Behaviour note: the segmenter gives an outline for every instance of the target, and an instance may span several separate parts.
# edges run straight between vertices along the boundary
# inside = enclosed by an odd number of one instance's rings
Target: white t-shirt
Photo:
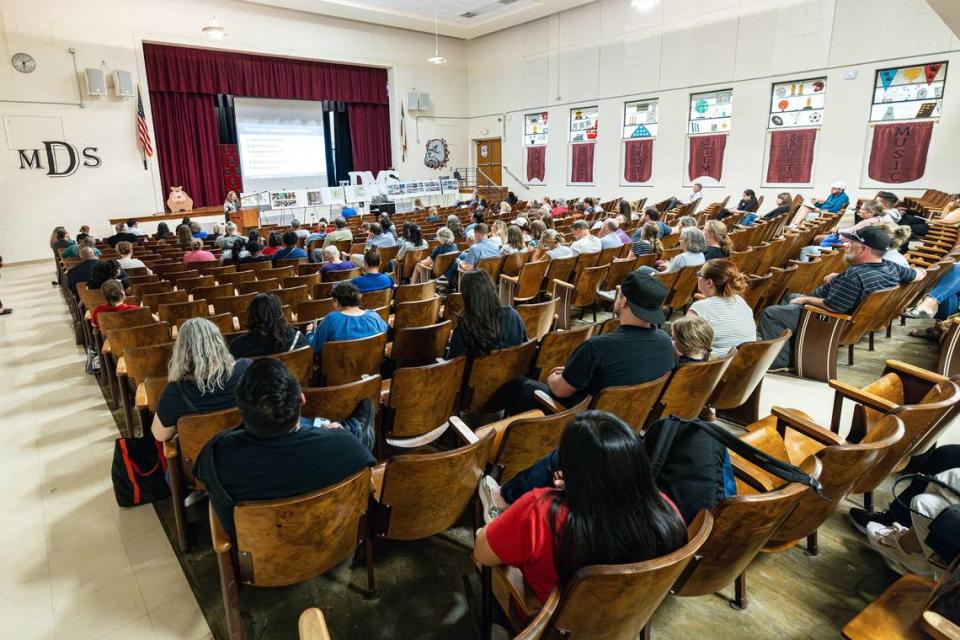
[[[146,268],[146,265],[139,259],[130,257],[132,258],[120,259],[119,258],[118,262],[121,268],[125,270],[132,268]]]
[[[729,298],[714,296],[696,301],[690,306],[690,310],[708,322],[714,330],[714,340],[711,355],[723,356],[731,349],[743,343],[756,341],[757,335],[752,310],[742,297],[737,295]]]
[[[595,236],[589,235],[575,241],[570,246],[570,250],[575,254],[582,254],[597,253],[601,251],[602,247],[600,239]]]
[[[895,249],[890,249],[884,254],[883,259],[908,268],[911,268],[907,260],[904,255]]]
[[[306,229],[299,228],[294,232],[296,233],[298,237],[304,238],[310,235],[310,231]]]
[[[686,267],[703,265],[705,261],[703,253],[696,253],[687,251],[679,254],[670,259],[665,270],[666,273],[674,272]]]
[[[142,229],[138,227],[127,227],[125,232],[138,236],[145,236],[149,234]]]
[[[553,249],[547,251],[547,255],[552,259],[559,259],[571,257],[575,255],[571,249],[566,246],[560,245]]]
[[[693,192],[689,195],[683,200],[683,204],[689,204],[693,202],[697,201],[702,198],[702,190],[697,192]]]

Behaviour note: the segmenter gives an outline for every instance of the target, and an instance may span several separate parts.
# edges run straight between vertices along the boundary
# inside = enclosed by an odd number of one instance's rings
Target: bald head
[[[86,260],[97,259],[96,251],[93,248],[85,246],[79,250],[78,255],[82,260]]]

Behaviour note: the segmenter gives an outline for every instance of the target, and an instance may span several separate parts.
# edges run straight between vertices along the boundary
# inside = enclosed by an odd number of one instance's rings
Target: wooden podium
[[[260,227],[259,214],[259,210],[253,206],[248,208],[242,208],[238,211],[234,211],[230,213],[230,221],[237,225],[238,229],[241,233],[245,234],[250,230]]]

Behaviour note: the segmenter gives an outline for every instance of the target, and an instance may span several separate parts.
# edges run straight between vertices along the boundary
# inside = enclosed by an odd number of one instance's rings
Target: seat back
[[[334,283],[352,279],[361,275],[363,271],[358,267],[350,269],[336,270],[329,270],[324,272],[322,278],[322,282]]]
[[[671,376],[669,371],[658,378],[644,383],[633,385],[607,387],[601,390],[592,401],[589,409],[606,411],[615,414],[639,433],[647,423],[649,417]]]
[[[297,287],[285,289],[283,288],[272,291],[270,293],[277,296],[280,300],[282,306],[290,306],[295,308],[302,302],[308,300],[308,288],[305,284]]]
[[[362,378],[363,374],[372,375],[378,374],[384,357],[384,349],[386,342],[386,332],[372,336],[353,340],[327,342],[323,346],[321,356],[320,371],[324,380],[324,386],[333,386],[356,381]]]
[[[594,305],[597,299],[597,290],[610,269],[610,264],[591,267],[586,267],[579,275],[574,283],[575,287],[571,303],[575,306],[584,307]]]
[[[397,368],[408,367],[416,367],[434,363],[437,358],[442,358],[451,335],[452,329],[452,323],[447,320],[439,323],[417,327],[406,328],[396,331],[393,341],[390,356]]]
[[[150,308],[142,307],[138,309],[133,309],[122,312],[100,313],[97,319],[100,331],[105,337],[109,331],[154,323],[155,321]]]
[[[385,416],[383,433],[387,438],[411,438],[427,434],[444,424],[450,416],[456,414],[456,403],[467,362],[464,356],[443,362],[417,367],[397,368],[391,381],[389,395],[384,405]]]
[[[382,381],[380,375],[372,375],[356,381],[340,385],[324,387],[310,387],[302,389],[305,397],[305,402],[301,410],[302,415],[311,418],[321,417],[334,421],[342,421],[353,413],[362,400],[369,399],[373,402],[375,407],[379,407]]]
[[[436,296],[436,281],[429,281],[424,283],[403,285],[396,287],[392,294],[395,301],[398,305],[402,303],[421,301],[432,299]],[[384,306],[382,303],[375,306]],[[389,288],[383,291],[391,291]],[[387,302],[390,302],[388,297]],[[370,294],[364,294],[365,296]]]
[[[884,308],[890,304],[891,299],[898,294],[899,286],[872,292],[864,297],[854,311],[850,314],[852,319],[843,332],[840,338],[839,345],[855,345],[878,317],[883,316]]]
[[[298,322],[318,320],[335,310],[334,302],[332,298],[326,298],[328,299],[310,300],[304,301],[299,303],[296,308],[297,310],[296,314]]]
[[[174,341],[140,347],[127,347],[124,351],[124,360],[126,364],[127,375],[132,381],[134,386],[141,384],[147,377],[166,377],[168,372],[168,365],[172,354]]]
[[[545,382],[554,368],[564,366],[576,348],[592,336],[596,327],[595,325],[584,325],[574,329],[563,331],[559,330],[551,332],[545,335],[540,342],[533,368],[537,374],[538,381]]]
[[[387,460],[381,487],[379,502],[385,508],[379,511],[374,527],[377,537],[400,540],[412,540],[421,539],[443,532],[457,522],[476,493],[478,481],[485,465],[493,437],[491,433],[459,448],[439,453],[415,454],[394,456]]]
[[[688,363],[675,369],[659,401],[660,410],[652,413],[651,418],[656,419],[662,416],[674,416],[681,419],[692,420],[697,418],[737,352],[735,347],[722,357],[702,362]]]
[[[222,285],[229,284],[237,287],[240,283],[253,282],[256,280],[256,273],[253,271],[245,270],[221,274],[217,278],[218,284]]]
[[[261,270],[255,273],[258,280],[262,280],[277,279],[279,283],[285,278],[293,276],[296,274],[296,266],[293,265]]]
[[[192,318],[209,316],[209,306],[206,300],[200,299],[196,300],[169,304],[161,304],[158,308],[158,315],[160,320],[168,322],[173,326],[178,327],[187,320]]]
[[[393,329],[397,331],[408,328],[425,326],[435,324],[439,316],[441,300],[438,295],[428,299],[409,302],[398,303],[394,306],[396,310],[394,318]]]
[[[203,287],[195,289],[192,293],[194,299],[204,299],[211,303],[218,299],[232,297],[236,295],[235,285],[227,283],[211,287]]]
[[[457,250],[452,252],[438,254],[434,260],[434,263],[431,275],[435,278],[439,278],[442,274],[443,276],[460,254]]]
[[[375,309],[383,307],[389,307],[393,296],[393,288],[387,288],[379,290],[368,292],[361,294],[361,307],[365,309]]]
[[[309,346],[305,346],[294,350],[275,354],[267,356],[258,356],[249,358],[252,360],[256,360],[268,358],[279,360],[285,365],[292,375],[297,378],[301,385],[306,386],[312,378],[313,374],[314,358],[313,348]]]
[[[215,279],[213,275],[203,275],[193,278],[177,280],[177,289],[190,293],[196,288],[214,286],[216,283]]]
[[[308,291],[312,291],[313,285],[320,283],[320,273],[313,273],[314,274],[288,276],[282,279],[282,288],[289,289],[302,286],[306,286]]]
[[[219,432],[236,427],[242,424],[243,420],[238,409],[233,408],[220,411],[182,416],[177,422],[177,442],[184,478],[188,486],[196,486],[200,485],[191,472],[199,454],[208,441]]]
[[[280,288],[280,279],[272,278],[274,279],[261,279],[250,282],[244,282],[237,285],[237,290],[238,294],[243,295],[253,293],[266,293],[271,292]]]
[[[551,282],[556,279],[565,282],[569,282],[573,273],[579,256],[572,256],[565,258],[556,258],[550,260],[544,280],[547,283]]]
[[[151,324],[143,325],[120,329],[111,329],[106,335],[110,342],[112,356],[116,359],[123,357],[126,348],[156,345],[171,341],[170,325],[164,321]]]
[[[238,565],[240,578],[244,583],[261,586],[284,586],[298,583],[322,574],[335,567],[351,556],[365,535],[360,523],[367,510],[371,473],[369,468],[364,469],[335,485],[304,495],[276,500],[239,503],[234,510],[238,555],[242,560]]]
[[[517,419],[510,423],[505,429],[497,450],[491,456],[495,474],[498,482],[502,485],[510,480],[520,472],[530,467],[558,446],[564,429],[570,420],[588,408],[590,399],[586,397],[581,403],[562,412],[539,417]]]
[[[494,351],[474,359],[470,367],[461,404],[463,410],[477,412],[484,410],[495,392],[512,378],[523,375],[528,371],[536,345],[536,341],[530,340],[522,345]]]
[[[140,300],[140,304],[144,307],[148,307],[157,313],[160,306],[166,304],[172,304],[186,302],[191,298],[187,290],[179,289],[178,290],[156,293],[144,294]]]
[[[520,251],[506,256],[505,255],[501,270],[501,274],[509,276],[517,276],[520,272],[524,264],[531,258],[531,251]]]
[[[173,290],[173,284],[168,281],[161,281],[142,284],[132,284],[131,289],[132,293],[138,301],[142,300],[144,295],[154,293],[165,293]]]
[[[670,294],[665,302],[665,306],[675,309],[681,309],[691,303],[693,295],[696,291],[700,266],[689,266],[679,270],[677,279],[673,285]]]
[[[549,260],[544,259],[534,262],[526,262],[519,270],[517,286],[514,296],[514,303],[535,299],[539,294],[543,282],[548,269],[551,264]]]
[[[614,259],[610,264],[610,268],[603,281],[598,288],[603,291],[613,291],[623,282],[626,277],[634,268],[635,258],[631,255],[630,257]]]
[[[215,314],[229,313],[235,317],[238,321],[240,330],[245,330],[247,327],[247,311],[250,305],[258,293],[254,292],[222,298],[215,298],[212,302]]]
[[[524,324],[529,339],[538,341],[548,334],[555,321],[556,309],[558,302],[558,298],[553,298],[545,302],[530,304],[519,304],[515,308]]]
[[[778,338],[745,343],[738,346],[736,354],[723,374],[712,395],[709,404],[719,410],[736,408],[744,405],[760,384],[770,366],[792,335],[790,329],[785,329]]]
[[[427,254],[427,249],[407,250],[397,270],[399,281],[404,282],[411,279],[417,265]]]
[[[476,262],[474,269],[486,271],[490,275],[492,282],[498,282],[498,278],[504,261],[504,256],[496,256],[493,257],[481,259]]]

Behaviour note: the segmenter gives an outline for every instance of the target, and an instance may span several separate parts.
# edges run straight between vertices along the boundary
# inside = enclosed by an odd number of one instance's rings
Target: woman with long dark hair
[[[265,356],[288,352],[308,345],[304,334],[288,324],[282,310],[282,303],[276,295],[267,293],[260,293],[252,300],[247,312],[247,320],[248,332],[235,338],[230,344],[229,349],[234,358]]]
[[[448,357],[452,358],[462,355],[473,357],[483,355],[491,351],[519,345],[527,341],[527,333],[522,320],[516,310],[508,305],[501,305],[494,284],[488,273],[480,270],[461,273],[459,289],[463,297],[464,309],[451,338]]]
[[[554,588],[565,588],[579,569],[592,565],[624,564],[653,559],[673,552],[686,543],[687,533],[678,510],[656,487],[642,440],[629,426],[613,414],[599,411],[589,411],[577,415],[564,429],[559,448],[549,458],[554,477],[554,487],[534,489],[520,496],[494,520],[478,532],[475,544],[475,559],[484,566],[510,565],[518,568],[538,599],[544,603]]]
[[[402,238],[396,258],[397,262],[401,261],[407,252],[428,248],[428,243],[423,240],[421,228],[417,224],[410,222],[405,222],[402,228]]]
[[[168,224],[165,222],[159,222],[157,227],[157,231],[154,235],[154,239],[158,241],[166,241],[167,238],[171,238],[173,234],[170,230]]]

